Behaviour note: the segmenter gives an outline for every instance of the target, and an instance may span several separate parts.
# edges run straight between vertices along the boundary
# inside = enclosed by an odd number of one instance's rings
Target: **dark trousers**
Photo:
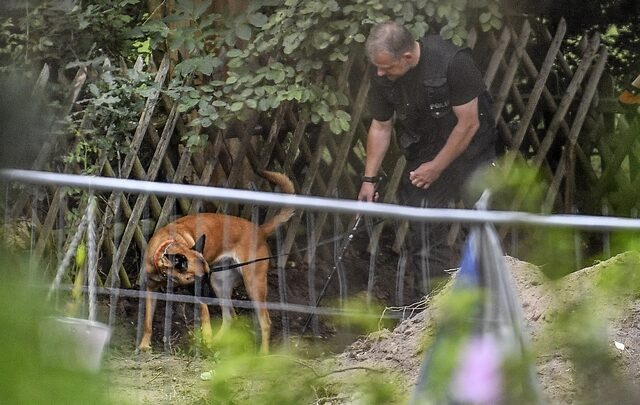
[[[449,235],[451,228],[451,222],[410,222],[409,234],[406,245],[408,255],[406,265],[406,275],[409,279],[409,286],[413,285],[417,296],[428,292],[442,282],[443,277],[447,276],[445,270],[457,267],[459,256],[459,247],[463,237],[459,233],[456,239],[449,243]],[[399,197],[401,203],[410,206],[432,208],[454,208],[461,201],[465,182],[478,169],[487,165],[492,160],[475,162],[461,162],[453,165],[442,173],[441,177],[427,189],[423,189],[413,186],[409,180],[409,172],[417,168],[423,162],[413,161],[408,161],[401,183]]]

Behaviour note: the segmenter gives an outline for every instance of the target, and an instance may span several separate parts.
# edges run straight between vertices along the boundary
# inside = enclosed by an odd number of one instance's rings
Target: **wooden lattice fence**
[[[602,80],[608,54],[598,35],[585,37],[573,53],[566,51],[564,19],[551,33],[544,24],[524,20],[506,27],[499,34],[470,34],[468,41],[484,73],[484,80],[495,101],[495,114],[500,135],[508,150],[517,150],[549,181],[544,208],[545,212],[598,212],[612,187],[621,187],[636,202],[628,207],[630,215],[637,208],[640,186],[638,142],[631,129],[638,127],[637,116],[628,122],[610,108],[604,112],[599,106],[612,98],[610,81]],[[243,188],[268,189],[268,185],[252,173],[267,167],[283,171],[292,177],[299,194],[329,197],[353,198],[357,195],[364,166],[364,154],[369,117],[365,106],[369,82],[363,50],[354,50],[336,74],[339,85],[350,98],[351,130],[335,136],[326,125],[316,125],[297,115],[294,103],[283,103],[271,116],[254,118],[239,124],[241,136],[230,138],[224,130],[211,135],[208,147],[203,151],[193,152],[180,144],[180,137],[187,132],[187,117],[179,114],[177,104],[157,90],[151,91],[122,163],[103,158],[98,163],[102,176]],[[139,269],[126,267],[127,257],[134,264],[151,233],[175,217],[205,209],[203,202],[171,197],[162,198],[151,195],[128,195],[113,191],[103,204],[99,240],[102,251],[103,284],[130,287],[136,283]],[[46,215],[35,218],[36,240],[34,254],[42,255],[62,210],[68,209],[61,189],[50,189]],[[393,204],[405,161],[396,145],[392,146],[383,167],[388,175],[382,200]],[[304,212],[298,212],[284,228],[282,243],[283,254],[296,251],[296,238],[308,224]],[[169,82],[170,60],[166,55],[158,65],[145,66],[141,59],[130,69],[153,72],[159,88]],[[87,68],[80,68],[73,82],[68,111],[77,108],[76,101],[89,80]],[[334,229],[326,212],[314,217],[314,238],[318,242]],[[33,167],[42,170],[52,170],[48,163],[61,145],[46,144]],[[31,194],[24,192],[13,206],[9,218],[27,216]],[[376,253],[383,228],[396,225],[381,223],[373,229],[369,249]],[[251,206],[238,211],[234,206],[205,207],[249,217]],[[395,248],[400,249],[406,232],[406,223],[395,228]],[[139,152],[143,146],[154,151],[151,160],[141,161]],[[46,67],[35,86],[45,86],[48,79]],[[267,117],[271,125],[257,132],[253,129]],[[68,163],[62,171],[72,173],[78,169]],[[506,171],[513,165],[513,157],[503,163]],[[621,172],[620,163],[627,161],[629,169]],[[621,131],[613,131],[613,125],[627,126]],[[569,55],[577,61],[571,65],[567,59]],[[594,168],[594,156],[600,163]],[[621,139],[610,139],[613,133]],[[518,208],[517,198],[512,208]]]

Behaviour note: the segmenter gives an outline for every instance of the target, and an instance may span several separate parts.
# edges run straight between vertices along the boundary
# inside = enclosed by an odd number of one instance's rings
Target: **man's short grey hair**
[[[371,61],[373,56],[379,53],[384,52],[390,54],[394,59],[398,59],[406,52],[413,50],[415,39],[409,30],[399,23],[392,21],[388,21],[374,26],[371,31],[365,43],[365,49],[368,57]]]

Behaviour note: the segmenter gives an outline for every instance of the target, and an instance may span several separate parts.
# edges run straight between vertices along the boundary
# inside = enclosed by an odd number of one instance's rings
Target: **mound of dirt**
[[[593,318],[603,318],[608,325],[606,340],[610,351],[615,357],[615,369],[631,383],[624,393],[614,393],[619,398],[630,400],[640,392],[640,298],[636,295],[614,295],[602,296],[596,287],[613,272],[619,272],[622,267],[637,273],[640,262],[638,255],[627,253],[573,273],[558,281],[550,281],[537,266],[507,256],[506,261],[522,306],[525,325],[537,357],[538,378],[544,398],[551,404],[574,403],[578,400],[574,369],[576,365],[568,359],[567,350],[548,338],[548,328],[553,322],[560,306],[573,300],[592,300],[598,303]],[[425,343],[434,332],[432,320],[437,312],[438,295],[447,294],[449,285],[437,295],[414,307],[414,312],[393,330],[383,330],[359,339],[337,357],[337,369],[348,369],[352,377],[366,374],[369,369],[381,370],[394,380],[398,389],[409,397],[414,388],[426,351]],[[341,381],[350,381],[341,372]],[[577,370],[588,374],[589,370]]]
[[[578,378],[583,374],[593,374],[593,387],[606,380],[612,370],[626,377],[632,385],[598,387],[590,403],[636,403],[640,395],[640,297],[637,292],[602,294],[600,286],[621,277],[635,277],[634,285],[639,285],[640,256],[636,254],[622,254],[554,281],[549,280],[537,266],[508,256],[505,259],[521,304],[524,321],[536,357],[538,381],[546,401],[551,404],[581,403]],[[190,331],[179,325],[192,325],[189,315],[194,311],[190,306],[177,305],[175,312],[175,333],[170,337],[175,343],[171,354],[148,354],[137,356],[133,354],[136,337],[135,316],[138,304],[121,301],[122,313],[129,313],[129,317],[122,317],[124,324],[117,328],[112,340],[120,343],[112,346],[105,365],[114,382],[111,392],[117,403],[153,404],[160,403],[184,404],[205,403],[210,396],[210,383],[202,377],[216,367],[215,361],[191,352],[188,345],[178,343],[190,337]],[[411,306],[398,308],[388,308],[388,311],[400,311],[404,318],[393,330],[383,329],[358,339],[339,354],[313,366],[327,371],[333,392],[340,393],[329,402],[334,404],[358,402],[357,383],[373,373],[383,373],[384,381],[391,381],[406,400],[413,392],[427,348],[427,344],[436,333],[435,326],[441,300],[450,290],[450,283],[437,294]],[[591,320],[604,319],[608,327],[606,336],[602,336],[608,355],[613,354],[614,362],[609,369],[595,368],[591,370],[572,361],[567,350],[550,330],[556,330],[563,320],[558,313],[559,309],[577,300],[591,302],[584,327],[565,332],[579,340],[582,333],[588,334]],[[162,342],[155,340],[156,353],[162,352]],[[584,349],[592,356],[591,347]],[[621,269],[629,270],[622,274]]]

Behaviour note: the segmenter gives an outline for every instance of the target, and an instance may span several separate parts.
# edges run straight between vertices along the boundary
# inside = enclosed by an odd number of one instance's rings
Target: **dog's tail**
[[[260,226],[260,229],[267,235],[271,234],[277,226],[289,220],[294,213],[294,209],[290,207],[283,207],[278,213],[269,220]],[[283,193],[294,194],[295,190],[294,186],[290,179],[285,175],[281,173],[263,170],[260,175],[280,187]]]

